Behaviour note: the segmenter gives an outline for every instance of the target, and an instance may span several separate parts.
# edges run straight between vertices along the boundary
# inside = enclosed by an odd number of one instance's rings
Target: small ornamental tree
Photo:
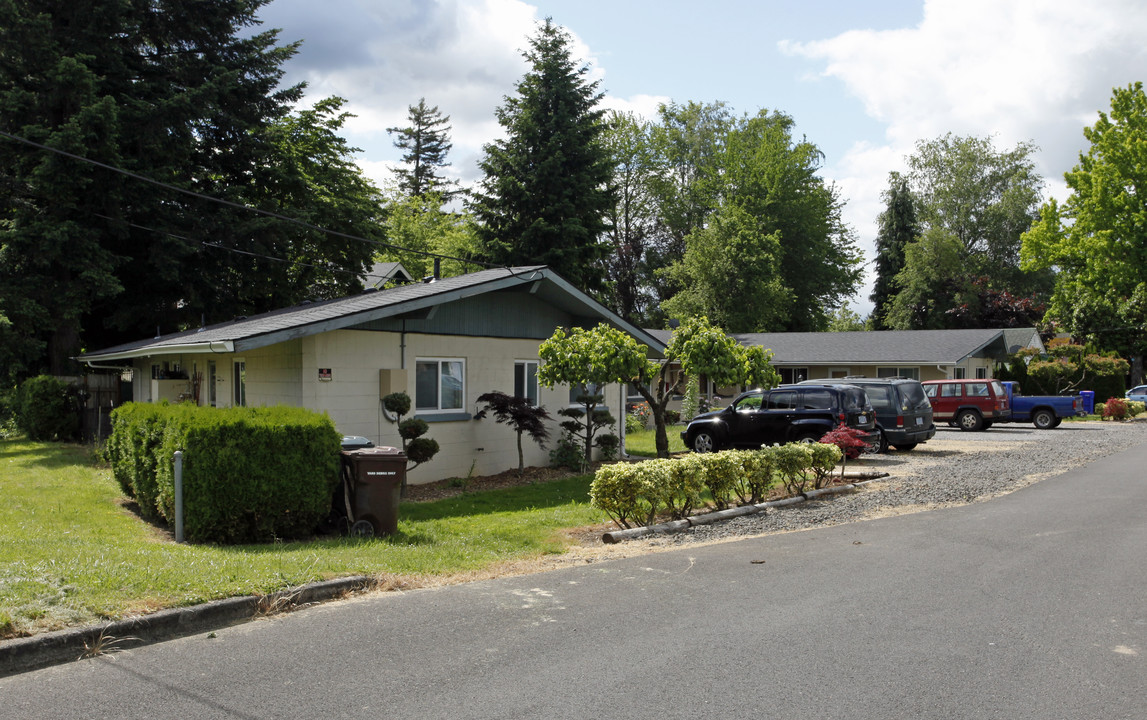
[[[569,331],[560,328],[540,347],[539,354],[543,362],[539,372],[539,381],[551,388],[555,383],[588,384],[632,383],[649,405],[654,421],[658,457],[669,457],[666,407],[673,396],[680,393],[688,378],[704,375],[718,385],[739,385],[753,387],[772,387],[779,384],[779,376],[770,364],[771,352],[759,347],[743,347],[704,317],[687,319],[674,333],[661,363],[649,357],[649,348],[626,333],[603,323],[590,330],[575,328]],[[594,409],[587,405],[587,413]]]
[[[488,411],[492,413],[496,422],[508,424],[516,432],[519,464],[518,471],[519,478],[524,470],[524,456],[522,442],[522,434],[527,434],[541,447],[545,448],[545,442],[548,438],[548,430],[544,422],[552,418],[544,407],[532,405],[527,398],[513,396],[497,391],[481,394],[476,400],[486,405],[475,415],[475,419],[484,419]]]
[[[607,408],[601,407],[603,395],[588,390],[641,377],[648,362],[647,349],[628,334],[603,323],[591,330],[558,328],[539,348],[539,357],[542,362],[538,371],[538,382],[551,389],[559,383],[588,388],[576,400],[583,408],[562,410],[561,414],[571,418],[561,425],[584,440],[585,464],[592,462],[593,435],[600,426],[613,423],[612,416],[606,423]]]
[[[404,391],[385,396],[382,401],[385,409],[399,418],[398,427],[403,446],[403,451],[410,463],[407,468],[407,472],[432,459],[440,449],[436,440],[422,437],[429,431],[428,423],[418,418],[400,419],[411,410],[411,399]],[[405,496],[406,478],[404,474],[401,493]]]

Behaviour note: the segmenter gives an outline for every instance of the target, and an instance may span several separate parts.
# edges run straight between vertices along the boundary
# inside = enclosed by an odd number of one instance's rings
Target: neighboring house
[[[478,396],[490,390],[525,396],[547,408],[553,416],[576,396],[567,386],[548,390],[537,385],[538,347],[559,327],[591,327],[603,321],[630,334],[660,357],[665,345],[620,318],[543,266],[488,270],[429,282],[413,283],[334,300],[309,303],[253,317],[87,353],[78,359],[94,367],[131,364],[135,402],[189,401],[208,406],[285,404],[327,412],[341,433],[366,437],[378,445],[401,447],[397,426],[382,409],[380,399],[387,393],[405,391],[415,404],[411,414],[430,422],[429,436],[442,447],[436,458],[411,472],[409,482],[420,483],[475,473],[490,474],[517,467],[516,435],[510,427],[488,420],[474,421]],[[625,416],[621,386],[610,386],[604,392],[606,404],[619,419]],[[548,451],[526,440],[526,465],[548,465]],[[552,425],[551,446],[561,433],[556,421]]]
[[[1025,347],[1045,349],[1035,328],[1006,329],[763,333],[733,334],[736,340],[745,346],[761,346],[774,352],[773,363],[785,384],[803,380],[855,376],[879,377],[902,376],[919,380],[990,377],[995,363]],[[703,394],[730,396],[736,389],[704,387]],[[664,344],[668,343],[671,331],[648,331]]]
[[[412,282],[415,280],[402,264],[397,262],[381,262],[375,264],[361,279],[365,288],[383,289],[388,286],[399,285]]]

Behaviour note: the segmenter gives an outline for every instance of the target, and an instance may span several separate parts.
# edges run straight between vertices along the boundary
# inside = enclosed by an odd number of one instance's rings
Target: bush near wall
[[[15,414],[18,427],[31,441],[75,440],[79,433],[79,416],[77,412],[75,388],[67,382],[48,375],[43,375],[30,378],[20,385],[16,400]]]
[[[708,492],[719,509],[727,507],[736,499],[745,505],[763,501],[770,487],[781,482],[792,492],[801,493],[811,484],[820,487],[827,483],[828,475],[842,457],[841,449],[831,444],[792,443],[784,446],[763,448],[759,450],[729,450],[716,453],[690,454],[679,458],[651,460],[633,464],[621,463],[599,467],[591,485],[591,503],[604,512],[620,527],[649,526],[661,515],[677,519],[685,517],[700,504],[702,492]]]
[[[215,409],[184,405],[149,405],[128,403],[112,413],[113,431],[106,451],[116,477],[124,491],[136,499],[143,515],[174,523],[174,451],[183,450],[184,529],[188,540],[199,542],[244,543],[303,536],[312,532],[330,511],[332,495],[339,476],[341,438],[328,416],[299,408],[284,407]]]

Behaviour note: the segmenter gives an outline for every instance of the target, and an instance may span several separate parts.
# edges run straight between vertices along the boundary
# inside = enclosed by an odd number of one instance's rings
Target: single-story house
[[[992,376],[995,363],[1025,347],[1045,350],[1039,334],[1034,328],[1007,329],[754,333],[732,335],[741,345],[762,347],[773,351],[773,364],[785,384],[803,380],[852,376],[883,377],[900,376],[923,380],[959,378],[983,378]],[[703,387],[702,394],[727,396],[735,393],[736,389]],[[650,330],[663,344],[669,344],[671,330]]]
[[[257,406],[283,404],[327,412],[342,435],[366,437],[377,445],[402,447],[397,425],[381,405],[382,396],[403,390],[414,400],[412,414],[430,423],[429,436],[442,448],[433,460],[411,471],[409,481],[415,484],[476,473],[489,474],[517,467],[516,435],[509,426],[475,418],[478,396],[491,390],[528,397],[555,414],[580,394],[568,387],[549,389],[538,386],[539,345],[559,327],[591,327],[604,321],[647,345],[653,358],[664,353],[660,341],[620,318],[543,265],[486,270],[455,277],[399,285],[339,299],[309,303],[261,315],[83,354],[79,359],[94,368],[131,367],[134,402],[185,401],[207,406]],[[603,388],[606,404],[620,421],[624,416],[625,398],[619,385]],[[526,439],[523,444],[527,465],[548,465],[549,452]],[[550,440],[557,441],[561,431],[555,419]]]

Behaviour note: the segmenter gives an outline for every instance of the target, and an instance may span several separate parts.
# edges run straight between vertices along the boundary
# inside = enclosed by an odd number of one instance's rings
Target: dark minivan
[[[784,385],[768,390],[754,390],[738,395],[726,409],[696,416],[681,435],[687,447],[696,452],[711,452],[729,448],[757,449],[764,445],[798,442],[817,442],[825,433],[842,424],[865,431],[868,444],[874,448],[879,440],[872,407],[863,389],[852,385],[825,384],[821,385]]]
[[[934,437],[936,432],[931,404],[921,383],[914,379],[901,377],[887,378],[874,378],[851,376],[832,381],[858,386],[864,389],[875,411],[877,428],[881,434],[879,442],[881,452],[885,452],[890,446],[899,451],[908,451]],[[804,381],[818,384],[826,381]]]

